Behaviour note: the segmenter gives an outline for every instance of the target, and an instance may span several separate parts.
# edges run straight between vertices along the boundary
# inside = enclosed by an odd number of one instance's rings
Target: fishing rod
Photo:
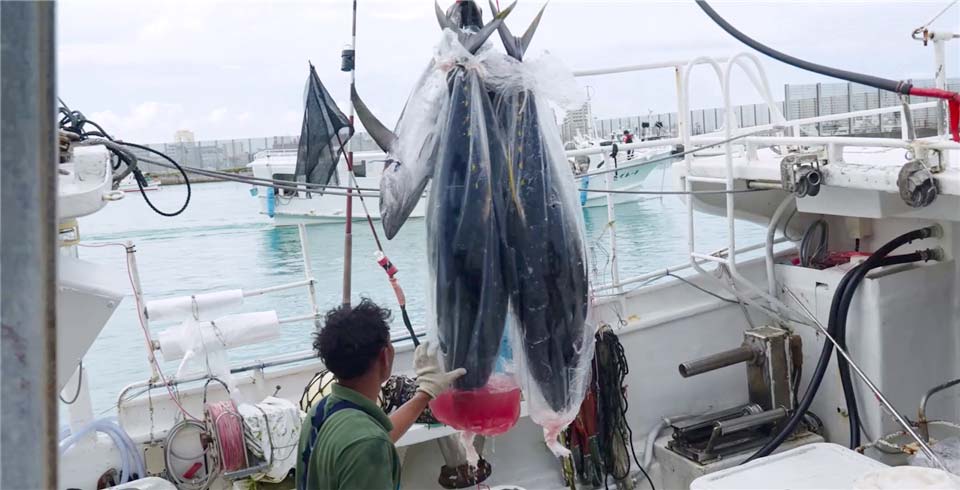
[[[407,330],[414,345],[419,347],[419,340],[413,329],[406,307],[405,295],[396,277],[398,270],[385,254],[373,221],[354,173],[353,164],[352,138],[347,143],[347,148],[345,152],[343,143],[338,132],[337,139],[340,146],[340,152],[344,155],[348,170],[349,183],[353,184],[346,189],[346,214],[344,248],[344,262],[342,304],[349,307],[351,303],[352,254],[353,189],[355,188],[377,248],[376,260],[378,264],[385,272],[397,299],[404,325]],[[351,93],[355,93],[356,72],[355,74],[356,56],[357,0],[353,0],[352,7],[352,41],[350,47],[343,50],[341,71],[350,71],[351,75],[350,89]],[[349,123],[352,137],[354,129],[355,113],[356,109],[351,97],[349,113]]]
[[[724,19],[704,0],[695,0],[698,6],[720,27],[730,35],[752,48],[783,63],[808,71],[900,94],[902,96],[912,95],[922,97],[928,97],[947,100],[949,109],[949,121],[950,131],[953,141],[960,141],[960,94],[942,89],[917,87],[908,81],[892,80],[865,74],[830,67],[803,60],[778,51],[748,36],[734,27]]]
[[[342,304],[348,307],[351,303],[352,253],[352,239],[353,201],[352,190],[348,189],[346,199],[346,212],[344,246],[344,264],[342,286]],[[352,38],[350,48],[343,50],[341,71],[349,71],[351,75],[351,94],[355,89],[356,39],[357,17],[357,0],[352,1]],[[353,176],[353,162],[352,139],[347,142],[348,149],[346,156],[346,162],[350,176]],[[351,99],[349,113],[349,122],[352,133],[354,124],[355,107]]]

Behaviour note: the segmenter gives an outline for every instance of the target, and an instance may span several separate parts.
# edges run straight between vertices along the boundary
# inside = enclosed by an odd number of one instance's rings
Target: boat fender
[[[275,214],[275,196],[276,190],[272,187],[268,187],[266,196],[267,214],[270,218],[273,218]]]

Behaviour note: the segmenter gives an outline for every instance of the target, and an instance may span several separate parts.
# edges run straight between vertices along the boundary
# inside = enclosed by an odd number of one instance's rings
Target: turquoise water
[[[138,266],[146,300],[236,288],[256,289],[304,279],[297,227],[274,227],[270,219],[258,213],[258,205],[244,184],[231,183],[195,184],[189,208],[179,217],[166,218],[153,213],[138,194],[130,194],[96,214],[80,220],[81,237],[85,243],[132,241],[136,244]],[[621,279],[686,260],[686,207],[677,195],[618,205],[616,227]],[[132,297],[123,301],[85,357],[95,412],[109,412],[123,386],[149,377],[149,369]],[[406,293],[409,313],[415,326],[425,323],[426,248],[423,219],[408,222],[393,241],[384,241],[385,251],[400,271],[398,277]],[[340,304],[343,261],[343,224],[308,226],[308,241],[318,301],[323,310]],[[395,305],[395,298],[384,273],[374,260],[375,244],[366,222],[354,223],[353,298],[367,296],[383,305]],[[283,324],[280,340],[229,351],[230,359],[234,362],[309,349],[312,323]],[[610,281],[607,209],[592,208],[584,212],[594,282]],[[246,299],[241,311],[276,310],[281,318],[309,314],[309,302],[305,287]],[[726,245],[725,219],[698,215],[698,250],[710,251]],[[119,247],[80,248],[80,257],[124,271],[126,257]],[[169,210],[178,208],[185,194],[184,186],[171,186],[148,194],[159,208]],[[763,228],[741,223],[737,239],[746,245],[763,239]],[[648,188],[660,188],[661,177],[659,169],[648,178]],[[177,363],[166,363],[163,370],[169,375],[176,371]],[[150,325],[154,335],[171,325]],[[393,323],[394,330],[404,330],[398,314]]]

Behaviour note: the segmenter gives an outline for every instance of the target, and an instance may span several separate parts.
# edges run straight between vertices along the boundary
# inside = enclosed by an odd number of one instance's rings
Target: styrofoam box
[[[697,478],[690,485],[690,490],[713,490],[728,489],[747,490],[751,489],[774,490],[803,490],[850,489],[862,475],[887,466],[840,445],[829,443],[814,443],[756,460],[746,464],[723,470]]]

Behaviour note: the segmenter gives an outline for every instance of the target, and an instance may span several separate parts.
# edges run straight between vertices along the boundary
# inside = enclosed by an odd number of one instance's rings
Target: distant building
[[[570,141],[579,133],[585,135],[590,134],[591,121],[592,113],[589,100],[578,109],[569,111],[565,117],[562,126],[562,134],[564,141]]]
[[[189,130],[177,130],[174,135],[174,143],[195,143],[195,137],[193,132]]]

